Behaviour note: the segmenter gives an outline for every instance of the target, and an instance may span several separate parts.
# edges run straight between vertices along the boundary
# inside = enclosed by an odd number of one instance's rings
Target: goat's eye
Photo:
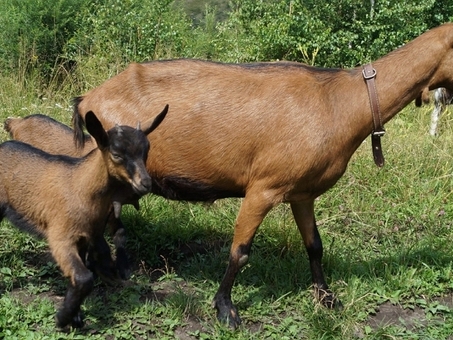
[[[114,162],[119,163],[123,161],[123,157],[121,155],[117,154],[111,153],[111,158]]]

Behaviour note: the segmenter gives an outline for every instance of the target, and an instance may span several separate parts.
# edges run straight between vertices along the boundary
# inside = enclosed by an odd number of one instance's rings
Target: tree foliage
[[[61,57],[68,40],[75,34],[77,27],[75,18],[78,12],[85,4],[87,0],[56,0],[52,1],[40,0],[0,0],[0,44],[0,68],[12,70],[22,67],[26,68],[37,66],[45,73],[50,73],[54,66],[62,62]]]
[[[0,0],[0,65],[3,70],[34,67],[51,73],[55,66],[67,60],[80,62],[93,58],[124,63],[164,58],[192,57],[234,62],[277,60],[295,60],[326,67],[350,67],[375,59],[404,44],[428,29],[451,20],[453,16],[453,2],[449,0],[408,0],[402,1],[376,0],[230,0],[227,5],[227,0],[190,0],[184,8],[179,0],[57,0],[53,1],[35,0]]]

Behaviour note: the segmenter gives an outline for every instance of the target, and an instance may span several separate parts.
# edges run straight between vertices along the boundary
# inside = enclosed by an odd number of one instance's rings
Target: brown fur
[[[98,146],[90,135],[84,135],[84,148],[75,148],[72,141],[74,132],[71,128],[47,116],[39,114],[35,114],[22,118],[15,118],[11,117],[7,118],[4,124],[4,129],[9,133],[11,138],[34,146],[48,153],[53,154],[67,155],[73,157],[83,157]]]
[[[4,126],[5,130],[9,133],[11,138],[31,145],[47,153],[58,155],[65,155],[75,157],[83,157],[97,147],[95,142],[90,135],[84,135],[84,148],[75,148],[73,141],[73,137],[74,131],[69,127],[47,116],[39,114],[35,114],[21,118],[9,118],[5,121]],[[115,244],[116,252],[116,264],[119,274],[122,279],[127,279],[131,273],[125,248],[126,243],[125,230],[124,226],[120,219],[116,218],[112,206],[107,222]],[[138,203],[137,198],[130,186],[126,185],[122,190],[118,191],[115,200],[120,205],[119,210],[122,204],[132,203],[138,209]]]
[[[5,217],[18,227],[38,234],[47,239],[51,253],[65,276],[71,279],[62,308],[57,312],[57,325],[63,327],[70,323],[75,327],[82,327],[83,321],[80,312],[80,305],[93,287],[93,274],[86,268],[85,257],[88,250],[92,249],[94,260],[101,262],[107,276],[112,276],[112,262],[109,249],[103,237],[106,219],[111,207],[113,197],[127,184],[134,188],[137,195],[143,195],[151,189],[151,181],[144,164],[149,147],[146,135],[159,125],[166,113],[166,109],[154,120],[146,121],[143,125],[143,131],[128,127],[115,127],[106,132],[92,111],[87,114],[87,129],[96,140],[98,147],[81,158],[51,155],[22,142],[10,141],[0,144],[0,218]],[[116,155],[122,156],[121,162],[114,159]]]
[[[110,127],[117,123],[131,125],[135,122],[151,115],[150,108],[169,102],[172,107],[172,114],[163,127],[149,137],[154,146],[149,153],[147,168],[154,182],[152,192],[174,199],[214,199],[229,196],[245,196],[236,222],[229,264],[213,303],[217,309],[219,319],[226,320],[235,328],[241,321],[231,300],[232,285],[239,269],[245,263],[256,230],[269,210],[281,202],[290,202],[298,226],[308,251],[314,285],[320,299],[328,306],[339,305],[327,287],[321,267],[322,245],[315,222],[314,199],[334,185],[343,174],[352,155],[365,138],[372,132],[373,126],[368,94],[361,67],[350,69],[320,69],[296,63],[279,62],[242,65],[225,64],[191,60],[172,60],[130,65],[127,69],[76,100],[73,122],[80,132],[81,120],[89,110],[95,110],[103,123]],[[404,46],[372,63],[377,72],[376,86],[383,123],[388,121],[424,91],[443,86],[453,90],[453,24],[446,24],[422,35]]]

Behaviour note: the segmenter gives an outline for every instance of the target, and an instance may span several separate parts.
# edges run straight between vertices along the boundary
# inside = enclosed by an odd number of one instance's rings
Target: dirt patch
[[[199,339],[198,335],[202,332],[206,332],[207,331],[200,323],[200,321],[193,317],[189,317],[185,322],[185,326],[180,326],[175,329],[174,334],[175,339],[184,340],[194,340]]]
[[[387,302],[379,306],[379,311],[368,320],[368,325],[375,329],[381,328],[387,326],[403,326],[408,329],[411,330],[416,327],[423,326],[427,322],[424,309],[417,307],[411,309],[407,308],[405,309],[398,305],[394,305],[389,302]]]
[[[57,295],[53,292],[42,292],[35,295],[31,294],[25,290],[23,289],[15,289],[11,291],[10,296],[22,302],[22,303],[27,305],[30,304],[37,299],[47,299],[55,303],[56,304],[60,304],[62,300],[63,302],[64,296]]]
[[[433,317],[428,318],[426,313],[436,314],[436,310],[442,311],[448,309],[453,309],[453,294],[449,294],[449,295],[430,300],[423,307],[415,306],[412,308],[404,308],[400,305],[397,305],[387,302],[379,306],[378,311],[368,319],[367,323],[372,329],[376,330],[383,327],[392,326],[396,326],[405,328],[409,330],[426,326],[428,323],[433,321]],[[434,316],[434,321],[442,322],[441,316],[438,317]],[[452,335],[449,339],[453,339]]]

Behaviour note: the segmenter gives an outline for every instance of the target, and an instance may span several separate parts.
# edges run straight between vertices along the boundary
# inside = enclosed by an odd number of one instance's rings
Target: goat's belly
[[[212,202],[218,199],[230,197],[244,197],[244,192],[234,188],[222,187],[215,187],[199,181],[188,178],[172,176],[168,176],[160,178],[153,177],[152,193],[162,196],[167,199],[176,200],[198,202]]]
[[[39,238],[45,238],[45,231],[42,226],[38,226],[34,223],[26,216],[22,214],[12,207],[11,206],[7,206],[4,211],[4,217],[11,222],[14,226],[22,231],[33,235]]]

